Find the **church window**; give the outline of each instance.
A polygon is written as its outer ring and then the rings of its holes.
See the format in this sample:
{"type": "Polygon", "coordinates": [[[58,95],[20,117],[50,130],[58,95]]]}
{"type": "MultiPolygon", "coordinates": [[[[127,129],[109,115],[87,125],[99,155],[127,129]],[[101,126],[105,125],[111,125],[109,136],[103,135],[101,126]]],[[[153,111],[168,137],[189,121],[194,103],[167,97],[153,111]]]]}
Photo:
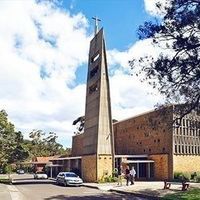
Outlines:
{"type": "Polygon", "coordinates": [[[189,130],[190,129],[186,128],[186,135],[189,135],[189,130]]]}
{"type": "Polygon", "coordinates": [[[165,151],[165,147],[164,146],[162,150],[163,150],[164,153],[165,151]]]}
{"type": "Polygon", "coordinates": [[[97,83],[89,87],[89,94],[91,94],[96,91],[98,90],[98,88],[97,83]]]}
{"type": "Polygon", "coordinates": [[[177,145],[175,145],[175,153],[177,153],[177,145]]]}
{"type": "Polygon", "coordinates": [[[185,151],[183,144],[182,147],[182,153],[186,153],[185,152],[184,149],[185,151]]]}
{"type": "Polygon", "coordinates": [[[182,146],[178,145],[178,153],[181,153],[181,147],[182,146]]]}
{"type": "Polygon", "coordinates": [[[185,126],[185,119],[183,119],[183,126],[185,126]]]}
{"type": "Polygon", "coordinates": [[[92,78],[98,73],[99,67],[100,66],[96,66],[95,68],[90,71],[90,78],[92,78]]]}
{"type": "Polygon", "coordinates": [[[95,54],[91,59],[91,63],[95,62],[99,57],[100,56],[99,53],[95,54]]]}
{"type": "Polygon", "coordinates": [[[160,139],[157,140],[159,144],[160,140],[160,139]]]}
{"type": "Polygon", "coordinates": [[[186,146],[185,149],[185,153],[188,154],[188,146],[186,146]]]}
{"type": "Polygon", "coordinates": [[[180,128],[180,135],[182,135],[182,128],[180,128]]]}

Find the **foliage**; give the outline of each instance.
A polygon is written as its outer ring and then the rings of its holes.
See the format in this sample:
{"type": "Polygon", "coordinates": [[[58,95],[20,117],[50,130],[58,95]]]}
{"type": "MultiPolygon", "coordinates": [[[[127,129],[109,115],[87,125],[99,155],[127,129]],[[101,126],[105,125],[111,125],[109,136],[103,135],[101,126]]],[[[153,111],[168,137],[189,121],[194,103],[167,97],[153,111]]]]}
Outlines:
{"type": "Polygon", "coordinates": [[[152,38],[154,47],[155,46],[162,48],[162,52],[157,58],[153,58],[153,56],[146,56],[142,57],[138,60],[134,59],[129,62],[132,69],[137,71],[135,66],[139,65],[140,69],[138,73],[144,73],[146,77],[142,80],[148,80],[153,87],[159,89],[160,93],[165,95],[167,102],[185,103],[188,106],[183,115],[191,112],[192,110],[199,109],[200,105],[200,5],[199,0],[171,0],[170,6],[166,7],[162,3],[157,3],[157,8],[166,11],[161,23],[145,22],[145,24],[138,29],[139,39],[152,38]]]}
{"type": "Polygon", "coordinates": [[[8,121],[8,116],[5,110],[1,110],[0,113],[0,168],[2,168],[4,173],[8,173],[12,171],[10,163],[15,163],[17,169],[20,165],[20,169],[22,166],[22,162],[26,160],[30,161],[33,157],[42,156],[66,155],[69,155],[72,150],[68,148],[64,149],[62,145],[57,142],[57,136],[55,132],[51,132],[46,135],[43,131],[39,130],[33,130],[29,135],[31,140],[23,139],[23,135],[20,131],[16,132],[13,124],[8,121]]]}
{"type": "Polygon", "coordinates": [[[195,178],[196,182],[200,183],[200,176],[198,176],[195,178]]]}
{"type": "Polygon", "coordinates": [[[102,176],[102,177],[99,181],[98,179],[98,183],[104,183],[113,182],[117,182],[118,178],[117,180],[117,177],[113,176],[109,175],[111,176],[102,176]]]}
{"type": "Polygon", "coordinates": [[[166,200],[187,200],[185,199],[190,200],[195,200],[200,199],[200,189],[198,188],[194,188],[196,189],[192,189],[188,191],[176,193],[174,194],[168,194],[161,198],[161,199],[166,200]]]}
{"type": "Polygon", "coordinates": [[[29,152],[31,157],[44,156],[52,156],[57,155],[68,154],[69,153],[69,149],[64,150],[63,146],[61,144],[57,143],[57,137],[56,133],[52,132],[50,132],[46,137],[46,135],[43,131],[39,130],[33,130],[29,135],[29,136],[31,139],[31,141],[27,140],[25,141],[25,145],[29,152]]]}
{"type": "Polygon", "coordinates": [[[187,172],[175,172],[174,175],[174,179],[176,179],[181,180],[179,181],[185,180],[189,181],[191,177],[191,174],[193,173],[187,172]]]}
{"type": "Polygon", "coordinates": [[[180,176],[182,176],[182,172],[174,172],[174,179],[179,179],[180,176]]]}
{"type": "Polygon", "coordinates": [[[105,182],[117,182],[117,178],[112,176],[107,176],[109,177],[105,177],[104,181],[105,179],[105,182]]]}
{"type": "MultiPolygon", "coordinates": [[[[84,132],[85,120],[85,116],[80,116],[82,117],[79,117],[75,120],[73,121],[72,125],[76,125],[77,126],[76,129],[77,127],[77,132],[74,132],[75,136],[76,135],[80,134],[84,132]]],[[[113,118],[112,123],[115,123],[119,121],[115,119],[114,119],[113,118]]]]}
{"type": "Polygon", "coordinates": [[[75,120],[73,121],[72,125],[77,125],[77,132],[75,132],[76,135],[82,133],[84,130],[85,120],[85,116],[80,116],[82,117],[79,117],[75,120]]]}
{"type": "Polygon", "coordinates": [[[21,133],[22,132],[15,132],[15,130],[14,125],[10,122],[8,120],[8,116],[5,110],[1,110],[0,113],[0,165],[4,165],[6,163],[11,163],[16,161],[17,160],[23,160],[27,158],[27,153],[23,147],[21,145],[22,140],[23,142],[23,137],[21,133]]]}

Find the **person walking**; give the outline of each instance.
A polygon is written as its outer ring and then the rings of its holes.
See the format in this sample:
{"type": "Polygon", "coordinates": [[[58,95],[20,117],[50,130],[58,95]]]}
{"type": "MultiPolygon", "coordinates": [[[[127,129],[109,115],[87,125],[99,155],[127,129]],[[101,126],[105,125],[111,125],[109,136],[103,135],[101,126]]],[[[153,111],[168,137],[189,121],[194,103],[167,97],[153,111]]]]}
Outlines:
{"type": "Polygon", "coordinates": [[[130,177],[131,185],[135,184],[134,183],[136,172],[133,166],[132,169],[130,171],[130,177]]]}
{"type": "Polygon", "coordinates": [[[129,166],[127,166],[125,171],[126,183],[127,187],[129,185],[130,175],[130,173],[129,166]]]}

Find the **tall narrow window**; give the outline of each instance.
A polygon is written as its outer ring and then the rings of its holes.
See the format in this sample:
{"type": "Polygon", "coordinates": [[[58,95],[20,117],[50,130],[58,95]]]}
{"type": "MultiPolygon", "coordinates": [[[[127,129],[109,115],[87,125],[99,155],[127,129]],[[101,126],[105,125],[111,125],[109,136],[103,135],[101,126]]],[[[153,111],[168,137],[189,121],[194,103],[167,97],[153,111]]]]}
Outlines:
{"type": "Polygon", "coordinates": [[[175,143],[175,153],[177,153],[177,145],[175,143]]]}
{"type": "Polygon", "coordinates": [[[100,56],[99,53],[95,54],[91,59],[91,63],[95,62],[99,57],[100,56]]]}
{"type": "Polygon", "coordinates": [[[97,83],[89,87],[89,94],[91,94],[98,90],[98,88],[97,83]]]}
{"type": "Polygon", "coordinates": [[[90,78],[94,77],[98,72],[99,68],[99,66],[96,66],[95,68],[90,71],[90,78]]]}

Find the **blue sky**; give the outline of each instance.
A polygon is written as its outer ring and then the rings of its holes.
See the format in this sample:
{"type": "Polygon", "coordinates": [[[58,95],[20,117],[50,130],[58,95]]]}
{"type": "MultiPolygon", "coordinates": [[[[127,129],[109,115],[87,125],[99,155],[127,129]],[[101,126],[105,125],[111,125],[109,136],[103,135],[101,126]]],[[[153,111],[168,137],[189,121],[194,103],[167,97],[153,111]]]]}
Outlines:
{"type": "MultiPolygon", "coordinates": [[[[88,33],[93,34],[94,28],[94,22],[92,19],[93,16],[96,16],[101,19],[99,26],[104,28],[107,49],[117,49],[118,51],[122,51],[126,50],[130,46],[138,40],[137,29],[141,25],[146,21],[151,21],[155,20],[155,17],[146,12],[144,2],[143,0],[83,0],[63,0],[60,6],[65,10],[69,10],[72,15],[80,12],[85,15],[89,22],[88,33]]],[[[76,75],[76,83],[82,83],[86,81],[86,69],[87,71],[85,64],[77,70],[76,75]]]]}
{"type": "Polygon", "coordinates": [[[134,58],[149,54],[153,56],[158,56],[160,50],[151,45],[151,40],[138,41],[137,36],[137,30],[138,26],[147,20],[153,20],[155,16],[158,16],[155,6],[156,0],[75,0],[51,1],[41,1],[31,0],[27,1],[19,0],[0,0],[0,7],[0,109],[4,109],[7,111],[10,121],[14,123],[16,128],[24,133],[24,137],[28,138],[29,133],[34,129],[38,129],[47,132],[54,131],[58,136],[58,141],[65,146],[71,147],[71,139],[77,129],[71,123],[78,117],[84,115],[85,109],[85,98],[87,66],[89,43],[93,35],[94,27],[93,16],[98,16],[101,20],[100,27],[104,27],[105,36],[107,48],[107,56],[110,79],[112,114],[113,118],[121,120],[152,109],[156,103],[161,102],[163,98],[145,82],[141,83],[140,78],[134,76],[130,76],[131,73],[128,61],[134,58]]]}
{"type": "Polygon", "coordinates": [[[62,8],[69,10],[72,14],[76,14],[82,12],[86,16],[90,23],[89,31],[93,33],[93,23],[91,18],[94,16],[98,16],[102,21],[99,26],[103,26],[105,30],[106,39],[107,43],[107,49],[111,49],[115,48],[121,51],[126,50],[128,46],[138,40],[137,35],[137,29],[139,25],[143,24],[144,21],[153,19],[153,17],[146,12],[144,6],[144,0],[83,0],[85,1],[79,0],[74,0],[70,1],[68,0],[64,0],[62,4],[62,8]],[[72,7],[72,9],[69,8],[72,7]]]}

